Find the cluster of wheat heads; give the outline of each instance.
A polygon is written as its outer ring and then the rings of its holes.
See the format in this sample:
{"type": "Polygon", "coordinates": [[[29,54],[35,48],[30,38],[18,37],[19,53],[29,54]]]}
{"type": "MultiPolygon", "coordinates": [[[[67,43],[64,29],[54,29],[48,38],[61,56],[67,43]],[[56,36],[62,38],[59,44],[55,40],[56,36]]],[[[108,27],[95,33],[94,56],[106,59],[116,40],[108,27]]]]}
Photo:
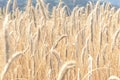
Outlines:
{"type": "Polygon", "coordinates": [[[117,9],[109,3],[103,4],[101,6],[100,2],[94,3],[90,2],[84,7],[80,7],[76,6],[72,11],[69,7],[60,2],[58,6],[54,6],[51,13],[49,10],[48,12],[49,4],[45,4],[42,0],[37,0],[37,3],[35,7],[32,6],[32,0],[28,0],[28,3],[26,7],[25,11],[20,11],[16,4],[16,0],[14,0],[12,12],[9,12],[9,7],[11,3],[11,0],[8,0],[8,3],[5,9],[0,9],[0,47],[0,79],[3,80],[111,80],[115,79],[116,80],[120,80],[120,23],[120,9],[117,9]]]}

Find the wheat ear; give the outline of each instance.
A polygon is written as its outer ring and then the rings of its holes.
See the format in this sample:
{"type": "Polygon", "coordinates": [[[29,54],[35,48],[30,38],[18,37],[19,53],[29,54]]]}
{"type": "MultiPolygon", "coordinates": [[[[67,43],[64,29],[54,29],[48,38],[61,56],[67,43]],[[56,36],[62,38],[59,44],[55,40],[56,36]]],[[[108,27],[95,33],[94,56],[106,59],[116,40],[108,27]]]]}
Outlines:
{"type": "Polygon", "coordinates": [[[58,44],[60,41],[61,40],[66,37],[68,36],[66,35],[62,35],[56,42],[53,46],[52,49],[55,49],[58,45],[58,44]]]}
{"type": "Polygon", "coordinates": [[[12,0],[8,0],[6,8],[6,16],[9,12],[9,8],[12,0]]]}
{"type": "Polygon", "coordinates": [[[15,53],[12,57],[13,58],[9,59],[8,63],[6,64],[2,72],[1,71],[0,79],[3,80],[5,75],[9,69],[11,64],[14,62],[12,61],[15,61],[18,57],[23,55],[23,53],[25,53],[28,48],[27,47],[24,51],[15,53]]]}
{"type": "Polygon", "coordinates": [[[70,62],[66,62],[62,67],[58,75],[58,76],[57,80],[63,80],[63,79],[65,75],[65,74],[68,70],[69,69],[74,67],[76,63],[75,61],[68,61],[70,62]]]}

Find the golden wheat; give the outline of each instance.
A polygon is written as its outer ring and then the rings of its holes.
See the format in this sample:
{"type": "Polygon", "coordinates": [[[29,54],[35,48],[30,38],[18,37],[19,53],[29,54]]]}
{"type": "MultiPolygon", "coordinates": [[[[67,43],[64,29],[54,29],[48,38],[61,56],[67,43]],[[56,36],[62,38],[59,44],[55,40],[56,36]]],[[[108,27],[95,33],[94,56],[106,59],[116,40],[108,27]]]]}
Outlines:
{"type": "Polygon", "coordinates": [[[11,0],[8,1],[6,8],[1,8],[0,15],[0,53],[0,63],[1,61],[0,70],[0,74],[1,80],[14,80],[18,79],[35,80],[87,80],[85,79],[92,80],[106,80],[117,79],[119,80],[120,76],[120,54],[119,56],[120,48],[120,20],[119,22],[120,16],[120,9],[113,6],[109,3],[105,3],[101,4],[99,0],[97,3],[89,2],[86,6],[82,7],[76,6],[72,11],[66,4],[65,6],[62,0],[58,5],[53,7],[53,9],[49,11],[50,6],[42,0],[37,0],[35,8],[32,4],[32,0],[28,0],[27,4],[24,11],[19,10],[17,6],[17,0],[14,0],[13,6],[13,10],[11,13],[9,9],[11,4],[11,0]],[[23,50],[29,48],[24,52],[23,50]],[[15,53],[20,51],[23,51],[19,53],[15,53]],[[21,55],[25,55],[21,57],[21,55]]]}

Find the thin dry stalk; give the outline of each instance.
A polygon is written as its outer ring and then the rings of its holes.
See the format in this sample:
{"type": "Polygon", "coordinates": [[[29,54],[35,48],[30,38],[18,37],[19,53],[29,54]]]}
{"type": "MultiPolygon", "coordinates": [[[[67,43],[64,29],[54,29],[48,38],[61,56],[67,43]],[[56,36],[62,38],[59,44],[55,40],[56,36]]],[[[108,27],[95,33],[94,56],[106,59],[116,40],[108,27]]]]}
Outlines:
{"type": "Polygon", "coordinates": [[[93,36],[94,38],[93,34],[94,36],[93,27],[93,16],[92,14],[91,23],[90,21],[91,33],[91,42],[93,42],[93,36]]]}
{"type": "Polygon", "coordinates": [[[97,64],[97,68],[99,68],[100,62],[99,64],[100,60],[100,55],[98,53],[96,59],[97,64]]]}
{"type": "Polygon", "coordinates": [[[111,68],[105,67],[102,67],[98,68],[92,69],[92,72],[89,72],[85,75],[84,76],[81,80],[86,80],[86,79],[89,75],[89,74],[99,70],[104,70],[113,69],[111,68]]]}
{"type": "Polygon", "coordinates": [[[43,0],[37,0],[37,2],[38,2],[40,7],[42,11],[41,11],[43,16],[44,16],[45,19],[48,19],[48,16],[47,15],[45,6],[43,0]]]}
{"type": "Polygon", "coordinates": [[[89,53],[89,43],[88,45],[89,41],[89,36],[86,40],[86,43],[82,50],[81,57],[81,63],[84,64],[85,51],[87,51],[88,55],[89,53]]]}
{"type": "Polygon", "coordinates": [[[103,62],[105,66],[106,60],[105,55],[106,57],[106,51],[108,44],[106,44],[102,51],[103,55],[103,62]]]}
{"type": "Polygon", "coordinates": [[[75,42],[76,50],[76,56],[78,59],[78,53],[79,47],[78,49],[79,42],[78,44],[79,40],[80,39],[78,39],[80,34],[82,30],[80,30],[77,34],[75,38],[75,42]]]}
{"type": "Polygon", "coordinates": [[[33,54],[32,59],[32,80],[35,80],[35,56],[33,54]]]}
{"type": "Polygon", "coordinates": [[[86,49],[86,45],[82,50],[81,55],[81,64],[84,64],[84,58],[86,49]]]}
{"type": "Polygon", "coordinates": [[[81,80],[80,69],[79,67],[78,69],[78,76],[77,80],[81,80]]]}
{"type": "Polygon", "coordinates": [[[32,0],[28,0],[26,8],[26,10],[30,11],[30,9],[32,5],[32,0]]]}
{"type": "Polygon", "coordinates": [[[102,30],[102,22],[100,26],[99,38],[99,45],[100,45],[99,49],[101,50],[102,42],[103,35],[102,30]]]}
{"type": "Polygon", "coordinates": [[[93,59],[91,55],[89,53],[88,58],[88,74],[89,72],[88,80],[92,80],[92,61],[93,59]]]}

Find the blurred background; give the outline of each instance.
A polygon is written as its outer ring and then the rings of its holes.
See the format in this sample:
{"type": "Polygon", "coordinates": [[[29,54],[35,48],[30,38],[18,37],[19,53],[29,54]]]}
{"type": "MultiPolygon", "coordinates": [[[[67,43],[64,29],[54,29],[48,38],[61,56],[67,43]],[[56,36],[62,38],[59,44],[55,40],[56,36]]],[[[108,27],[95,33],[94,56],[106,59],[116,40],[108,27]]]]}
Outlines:
{"type": "MultiPolygon", "coordinates": [[[[68,5],[71,9],[75,6],[77,5],[80,6],[85,6],[88,1],[92,1],[95,2],[98,0],[61,0],[65,3],[64,4],[68,5]]],[[[120,7],[120,0],[99,0],[102,2],[100,3],[105,2],[110,2],[113,6],[120,7]]],[[[50,3],[50,8],[51,8],[59,3],[59,0],[44,0],[46,4],[47,3],[50,3]]],[[[27,0],[17,0],[17,5],[18,3],[19,8],[24,9],[26,4],[27,0]]],[[[8,0],[0,0],[0,7],[4,7],[6,4],[8,0]]],[[[35,5],[36,1],[37,0],[33,0],[33,5],[35,5]]],[[[13,1],[15,0],[11,0],[13,1]]]]}

